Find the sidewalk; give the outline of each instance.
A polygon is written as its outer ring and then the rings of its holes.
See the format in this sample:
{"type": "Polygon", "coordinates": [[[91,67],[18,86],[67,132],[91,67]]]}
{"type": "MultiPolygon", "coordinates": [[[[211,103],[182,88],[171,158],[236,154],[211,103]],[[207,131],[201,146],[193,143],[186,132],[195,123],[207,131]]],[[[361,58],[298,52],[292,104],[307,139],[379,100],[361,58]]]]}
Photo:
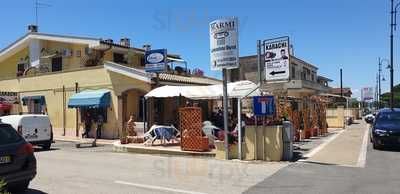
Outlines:
{"type": "Polygon", "coordinates": [[[310,155],[309,158],[306,158],[305,162],[324,164],[331,165],[347,166],[356,167],[362,167],[362,163],[365,162],[365,155],[364,155],[366,143],[365,143],[367,135],[368,129],[367,124],[361,120],[357,120],[356,123],[346,127],[346,129],[340,132],[334,137],[326,142],[326,145],[321,145],[320,150],[316,150],[316,152],[310,155]]]}
{"type": "MultiPolygon", "coordinates": [[[[93,138],[83,138],[79,137],[63,136],[54,136],[53,140],[54,139],[56,141],[76,142],[88,141],[92,141],[95,139],[93,138]]],[[[113,145],[114,142],[119,140],[98,139],[97,138],[96,144],[101,145],[113,145]]]]}
{"type": "Polygon", "coordinates": [[[300,159],[305,159],[306,156],[312,152],[317,148],[323,144],[330,138],[335,135],[343,131],[343,129],[333,128],[328,128],[328,133],[322,136],[314,137],[296,142],[295,141],[293,145],[294,147],[294,157],[293,161],[302,160],[300,159]]]}

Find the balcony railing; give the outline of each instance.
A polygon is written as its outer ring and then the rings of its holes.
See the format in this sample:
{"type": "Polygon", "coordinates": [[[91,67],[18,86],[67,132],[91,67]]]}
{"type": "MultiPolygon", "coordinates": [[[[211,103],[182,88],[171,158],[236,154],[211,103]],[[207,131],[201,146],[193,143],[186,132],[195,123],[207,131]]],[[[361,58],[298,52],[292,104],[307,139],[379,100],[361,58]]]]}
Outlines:
{"type": "Polygon", "coordinates": [[[317,82],[306,80],[291,80],[291,81],[286,84],[288,84],[288,88],[298,89],[303,88],[307,88],[320,91],[328,91],[330,88],[327,86],[321,84],[317,82]]]}
{"type": "Polygon", "coordinates": [[[19,79],[27,78],[32,77],[39,76],[56,74],[63,73],[78,71],[95,69],[102,68],[103,66],[103,64],[99,65],[87,67],[83,67],[71,68],[62,69],[61,71],[41,71],[40,68],[36,69],[32,69],[25,75],[17,73],[16,75],[12,76],[0,76],[0,81],[4,80],[19,79]]]}

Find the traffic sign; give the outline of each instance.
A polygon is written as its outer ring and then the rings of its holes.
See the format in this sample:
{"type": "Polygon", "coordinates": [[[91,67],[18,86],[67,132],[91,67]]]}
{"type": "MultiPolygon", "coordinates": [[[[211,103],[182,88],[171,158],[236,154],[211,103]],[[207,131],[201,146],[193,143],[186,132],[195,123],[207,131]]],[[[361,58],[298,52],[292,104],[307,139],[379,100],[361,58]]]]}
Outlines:
{"type": "Polygon", "coordinates": [[[275,109],[274,96],[254,96],[253,99],[253,111],[256,116],[273,116],[275,113],[275,109]]]}

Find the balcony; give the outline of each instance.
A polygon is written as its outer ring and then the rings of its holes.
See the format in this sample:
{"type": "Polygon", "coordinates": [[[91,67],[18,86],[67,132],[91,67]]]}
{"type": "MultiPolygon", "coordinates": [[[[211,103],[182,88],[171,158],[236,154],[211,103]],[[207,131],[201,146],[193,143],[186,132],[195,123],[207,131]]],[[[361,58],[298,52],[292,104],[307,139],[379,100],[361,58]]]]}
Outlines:
{"type": "Polygon", "coordinates": [[[330,87],[323,85],[320,84],[320,83],[307,80],[292,80],[285,84],[287,89],[308,89],[315,90],[319,92],[328,92],[330,89],[330,87]]]}

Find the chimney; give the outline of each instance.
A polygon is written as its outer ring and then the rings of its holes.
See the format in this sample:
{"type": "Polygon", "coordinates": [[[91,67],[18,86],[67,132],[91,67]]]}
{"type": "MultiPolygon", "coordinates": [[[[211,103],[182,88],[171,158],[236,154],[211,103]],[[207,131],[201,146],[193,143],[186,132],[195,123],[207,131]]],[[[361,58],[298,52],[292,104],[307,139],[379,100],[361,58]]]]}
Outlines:
{"type": "Polygon", "coordinates": [[[38,31],[38,26],[34,25],[29,25],[28,28],[28,32],[31,33],[37,33],[38,31]]]}
{"type": "Polygon", "coordinates": [[[144,46],[143,44],[143,48],[146,52],[147,51],[151,50],[151,45],[147,44],[145,44],[144,46]]]}
{"type": "Polygon", "coordinates": [[[125,37],[123,38],[121,38],[120,41],[120,45],[123,46],[127,47],[131,47],[130,39],[125,37]]]}
{"type": "Polygon", "coordinates": [[[113,39],[107,39],[105,40],[104,41],[104,42],[113,44],[113,39]]]}

